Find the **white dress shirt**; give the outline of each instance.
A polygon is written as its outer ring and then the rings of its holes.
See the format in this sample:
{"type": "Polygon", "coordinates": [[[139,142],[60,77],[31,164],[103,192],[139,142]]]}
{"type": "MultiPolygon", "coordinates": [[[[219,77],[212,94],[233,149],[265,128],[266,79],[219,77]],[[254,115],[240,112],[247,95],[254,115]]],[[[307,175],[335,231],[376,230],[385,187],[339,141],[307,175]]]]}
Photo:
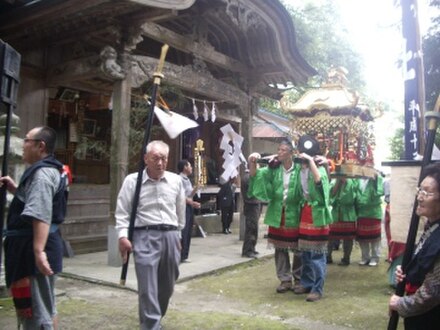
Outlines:
{"type": "MultiPolygon", "coordinates": [[[[158,225],[163,224],[176,226],[180,230],[184,228],[185,224],[185,214],[186,202],[184,190],[181,177],[174,173],[166,171],[162,177],[158,180],[151,179],[144,169],[135,223],[133,227],[141,227],[151,225],[158,225]]],[[[128,230],[134,195],[138,173],[132,173],[125,178],[118,195],[117,204],[115,212],[116,224],[116,229],[118,233],[118,238],[124,237],[128,237],[128,230]]]]}

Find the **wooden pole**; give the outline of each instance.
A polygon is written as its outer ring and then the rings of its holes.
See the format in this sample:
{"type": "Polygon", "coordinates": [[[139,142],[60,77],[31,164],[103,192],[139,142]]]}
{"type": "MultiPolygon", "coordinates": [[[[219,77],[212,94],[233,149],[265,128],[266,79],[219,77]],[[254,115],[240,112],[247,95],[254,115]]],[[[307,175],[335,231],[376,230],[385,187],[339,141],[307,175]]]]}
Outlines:
{"type": "MultiPolygon", "coordinates": [[[[420,184],[424,168],[430,163],[434,144],[437,127],[440,120],[440,94],[437,99],[434,111],[427,112],[425,116],[427,121],[428,134],[425,147],[418,184],[420,184]]],[[[411,220],[401,267],[402,267],[403,274],[413,255],[419,222],[419,217],[416,212],[417,206],[417,195],[413,204],[411,220]]],[[[393,311],[390,316],[387,330],[393,330],[397,329],[399,317],[398,312],[393,311]]],[[[405,281],[398,283],[395,294],[403,297],[405,289],[405,281]]]]}
{"type": "MultiPolygon", "coordinates": [[[[134,227],[138,206],[143,172],[145,168],[144,159],[145,150],[150,138],[152,124],[154,117],[154,111],[157,93],[163,76],[162,72],[166,56],[169,46],[165,43],[162,47],[161,54],[157,70],[154,74],[153,88],[151,98],[150,110],[146,124],[144,138],[142,148],[137,179],[130,218],[128,233],[128,239],[132,242],[134,227]]],[[[121,273],[120,282],[121,285],[125,285],[130,254],[128,254],[126,262],[123,264],[121,273]]]]}

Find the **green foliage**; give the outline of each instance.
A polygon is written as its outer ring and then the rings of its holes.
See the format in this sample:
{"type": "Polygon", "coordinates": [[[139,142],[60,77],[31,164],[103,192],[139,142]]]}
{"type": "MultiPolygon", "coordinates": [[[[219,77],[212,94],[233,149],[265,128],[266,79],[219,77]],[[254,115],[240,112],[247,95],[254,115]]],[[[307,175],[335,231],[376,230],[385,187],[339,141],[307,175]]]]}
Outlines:
{"type": "Polygon", "coordinates": [[[398,160],[403,159],[404,155],[404,129],[402,128],[398,128],[400,129],[397,129],[394,135],[390,140],[389,142],[390,146],[390,151],[391,155],[390,156],[390,160],[398,160]]]}
{"type": "MultiPolygon", "coordinates": [[[[365,86],[365,81],[363,77],[363,68],[361,55],[355,51],[349,41],[347,29],[341,25],[341,21],[337,5],[331,0],[322,0],[318,1],[306,1],[296,7],[286,4],[285,5],[292,17],[296,29],[297,45],[302,55],[309,64],[317,70],[318,74],[309,81],[309,86],[318,86],[327,79],[327,73],[330,67],[345,67],[349,72],[348,78],[350,82],[350,87],[360,92],[364,90],[365,86]]],[[[299,95],[303,94],[303,88],[308,86],[302,86],[296,89],[299,95]]]]}
{"type": "MultiPolygon", "coordinates": [[[[433,110],[436,100],[440,93],[440,58],[438,55],[438,51],[440,48],[440,17],[437,16],[432,20],[431,25],[426,36],[423,39],[422,46],[424,57],[425,84],[426,106],[426,110],[433,110]]],[[[437,1],[431,1],[430,5],[436,9],[440,9],[440,1],[436,0],[437,1]]]]}
{"type": "Polygon", "coordinates": [[[279,102],[279,101],[273,99],[267,98],[260,98],[259,101],[259,108],[262,108],[267,110],[271,112],[279,114],[284,115],[284,113],[280,107],[279,102]]]}

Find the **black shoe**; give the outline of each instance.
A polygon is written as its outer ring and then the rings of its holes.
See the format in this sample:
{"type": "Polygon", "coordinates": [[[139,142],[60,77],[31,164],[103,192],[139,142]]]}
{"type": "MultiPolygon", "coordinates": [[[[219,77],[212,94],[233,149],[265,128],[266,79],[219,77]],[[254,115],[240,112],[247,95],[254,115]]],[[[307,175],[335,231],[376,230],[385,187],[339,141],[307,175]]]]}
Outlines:
{"type": "Polygon", "coordinates": [[[257,255],[256,254],[252,252],[247,252],[249,253],[242,254],[242,257],[253,258],[253,259],[257,258],[257,255]]]}
{"type": "Polygon", "coordinates": [[[326,261],[327,264],[333,264],[333,261],[331,256],[327,256],[326,261]]]}
{"type": "Polygon", "coordinates": [[[340,262],[337,264],[340,266],[348,266],[350,263],[350,261],[346,259],[342,258],[340,262]]]}
{"type": "Polygon", "coordinates": [[[229,234],[231,234],[233,232],[228,228],[226,229],[229,234]]]}
{"type": "Polygon", "coordinates": [[[258,255],[259,253],[259,252],[254,250],[253,253],[258,255]]]}
{"type": "Polygon", "coordinates": [[[228,235],[226,234],[230,234],[229,233],[227,229],[224,229],[222,232],[222,233],[228,235]]]}

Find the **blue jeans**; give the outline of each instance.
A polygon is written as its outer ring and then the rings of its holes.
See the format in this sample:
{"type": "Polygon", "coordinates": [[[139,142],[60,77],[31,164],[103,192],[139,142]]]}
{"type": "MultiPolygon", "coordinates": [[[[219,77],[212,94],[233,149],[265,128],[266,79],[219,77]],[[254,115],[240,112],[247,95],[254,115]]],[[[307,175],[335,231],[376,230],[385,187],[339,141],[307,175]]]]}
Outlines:
{"type": "Polygon", "coordinates": [[[300,283],[303,287],[310,290],[310,292],[317,293],[321,295],[323,294],[323,289],[326,273],[326,258],[325,254],[308,251],[302,251],[302,271],[300,283]]]}

